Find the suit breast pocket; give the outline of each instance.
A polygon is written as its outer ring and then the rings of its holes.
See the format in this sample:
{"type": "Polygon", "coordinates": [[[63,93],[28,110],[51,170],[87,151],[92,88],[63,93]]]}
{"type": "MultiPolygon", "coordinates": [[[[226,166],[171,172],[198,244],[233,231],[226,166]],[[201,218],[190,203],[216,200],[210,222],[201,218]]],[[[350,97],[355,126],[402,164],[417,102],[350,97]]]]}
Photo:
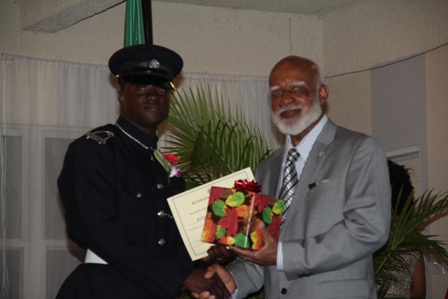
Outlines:
{"type": "Polygon", "coordinates": [[[314,233],[319,233],[324,232],[334,225],[336,223],[340,221],[344,218],[343,212],[345,200],[344,193],[340,183],[337,179],[333,179],[317,185],[307,192],[306,205],[307,216],[311,218],[309,220],[314,224],[314,233]]]}
{"type": "Polygon", "coordinates": [[[321,180],[308,184],[309,189],[307,193],[307,202],[318,204],[318,205],[326,203],[327,204],[335,198],[339,191],[338,188],[338,180],[331,178],[328,178],[321,180]]]}

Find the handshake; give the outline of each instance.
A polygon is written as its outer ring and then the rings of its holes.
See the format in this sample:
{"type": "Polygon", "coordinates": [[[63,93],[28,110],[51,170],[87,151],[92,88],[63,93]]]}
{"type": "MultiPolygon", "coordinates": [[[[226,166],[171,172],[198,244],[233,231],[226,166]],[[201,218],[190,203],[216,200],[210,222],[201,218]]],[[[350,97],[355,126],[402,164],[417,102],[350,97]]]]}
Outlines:
{"type": "Polygon", "coordinates": [[[211,247],[208,251],[208,256],[202,259],[202,261],[211,264],[205,272],[199,271],[201,274],[194,274],[196,279],[196,288],[193,281],[189,287],[188,283],[192,275],[186,280],[185,287],[192,291],[192,297],[202,299],[217,299],[230,298],[237,288],[237,284],[233,276],[223,265],[227,264],[237,256],[243,259],[257,264],[262,266],[267,265],[276,265],[277,255],[278,240],[271,235],[264,223],[260,222],[258,226],[264,237],[265,241],[263,248],[257,251],[247,249],[243,249],[233,246],[216,245],[211,247]],[[198,285],[198,281],[205,281],[209,283],[198,285]],[[203,277],[197,277],[202,274],[203,277]]]}

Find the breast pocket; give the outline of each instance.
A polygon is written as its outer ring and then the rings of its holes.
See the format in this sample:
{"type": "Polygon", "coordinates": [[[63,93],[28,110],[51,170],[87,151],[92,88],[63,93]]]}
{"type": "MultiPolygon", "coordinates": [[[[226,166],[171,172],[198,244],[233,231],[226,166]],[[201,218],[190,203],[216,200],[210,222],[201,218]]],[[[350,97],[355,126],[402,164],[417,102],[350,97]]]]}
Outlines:
{"type": "Polygon", "coordinates": [[[343,219],[343,213],[345,198],[340,183],[337,179],[330,178],[328,181],[318,184],[307,192],[306,207],[309,219],[314,225],[311,229],[313,230],[312,234],[319,234],[328,230],[336,223],[343,219]]]}

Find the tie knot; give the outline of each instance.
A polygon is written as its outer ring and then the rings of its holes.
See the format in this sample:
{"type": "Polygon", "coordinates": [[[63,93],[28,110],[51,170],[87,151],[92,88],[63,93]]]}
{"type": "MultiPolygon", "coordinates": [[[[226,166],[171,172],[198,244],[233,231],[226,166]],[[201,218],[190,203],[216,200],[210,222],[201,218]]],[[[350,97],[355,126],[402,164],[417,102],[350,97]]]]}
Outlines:
{"type": "Polygon", "coordinates": [[[298,157],[300,156],[296,148],[291,148],[288,152],[287,160],[291,162],[293,162],[297,161],[298,157]]]}

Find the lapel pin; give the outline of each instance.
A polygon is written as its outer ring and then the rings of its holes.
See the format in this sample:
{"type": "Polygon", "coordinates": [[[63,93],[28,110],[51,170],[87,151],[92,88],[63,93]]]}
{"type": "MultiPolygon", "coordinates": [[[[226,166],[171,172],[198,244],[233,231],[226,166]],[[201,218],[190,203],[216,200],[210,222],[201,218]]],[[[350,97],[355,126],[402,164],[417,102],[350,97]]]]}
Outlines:
{"type": "Polygon", "coordinates": [[[320,161],[320,157],[324,155],[324,151],[320,151],[322,152],[319,152],[319,156],[317,157],[316,162],[319,162],[320,161]]]}

